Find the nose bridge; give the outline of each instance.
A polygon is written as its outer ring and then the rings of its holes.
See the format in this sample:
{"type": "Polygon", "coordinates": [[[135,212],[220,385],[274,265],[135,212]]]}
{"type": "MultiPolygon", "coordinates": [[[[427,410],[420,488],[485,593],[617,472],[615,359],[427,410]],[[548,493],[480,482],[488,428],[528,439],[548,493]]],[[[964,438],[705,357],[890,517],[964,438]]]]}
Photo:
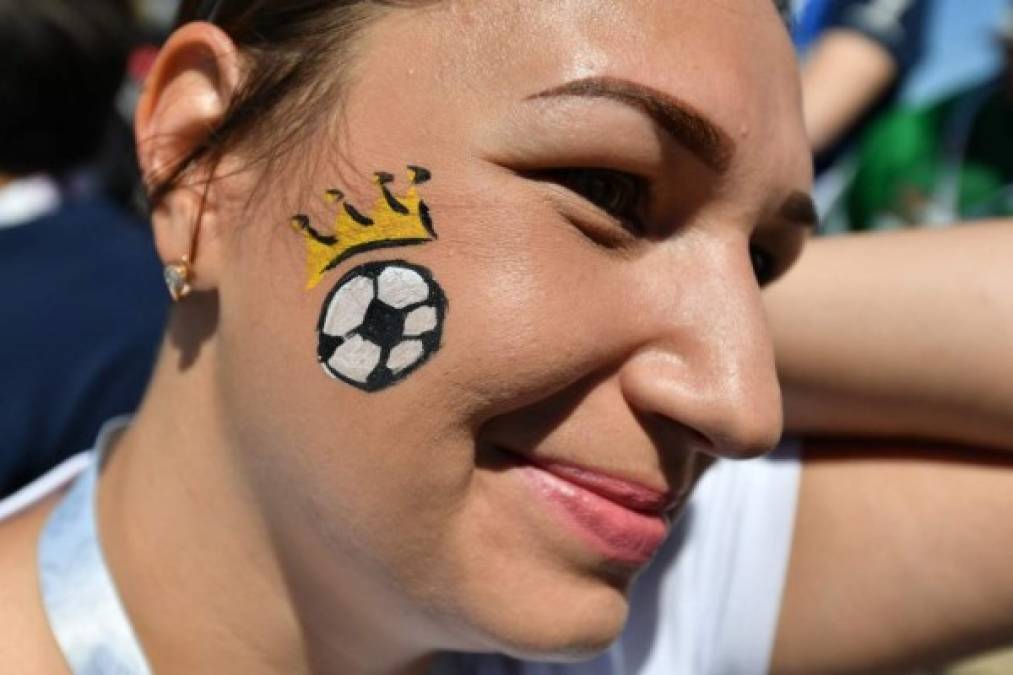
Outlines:
{"type": "Polygon", "coordinates": [[[754,456],[770,450],[780,437],[782,420],[780,389],[777,380],[772,343],[759,291],[750,268],[734,282],[724,284],[713,294],[714,300],[710,306],[700,307],[693,317],[699,336],[697,344],[698,360],[690,362],[694,380],[710,400],[716,415],[708,430],[702,432],[713,442],[715,453],[727,456],[754,456]]]}
{"type": "Polygon", "coordinates": [[[745,253],[706,256],[694,275],[693,284],[681,284],[682,297],[672,299],[655,317],[650,338],[625,367],[622,380],[632,406],[664,423],[689,427],[705,445],[701,451],[728,458],[746,458],[769,452],[780,437],[782,420],[780,392],[774,365],[773,350],[760,295],[745,253]]]}

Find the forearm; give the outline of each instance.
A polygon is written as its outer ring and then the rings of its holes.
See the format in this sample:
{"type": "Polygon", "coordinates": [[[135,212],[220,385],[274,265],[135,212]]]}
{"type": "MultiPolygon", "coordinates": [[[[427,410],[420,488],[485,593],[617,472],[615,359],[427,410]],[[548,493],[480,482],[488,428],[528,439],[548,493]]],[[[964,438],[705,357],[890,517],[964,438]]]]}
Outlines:
{"type": "Polygon", "coordinates": [[[886,49],[859,33],[840,29],[825,36],[804,65],[802,71],[804,116],[806,127],[814,152],[821,152],[838,140],[883,94],[897,78],[897,65],[886,49]]]}
{"type": "Polygon", "coordinates": [[[1013,450],[1013,222],[995,222],[940,231],[929,230],[832,238],[813,242],[796,268],[767,292],[766,298],[785,397],[786,427],[790,432],[810,434],[904,436],[953,441],[1013,450]]]}
{"type": "Polygon", "coordinates": [[[897,442],[806,442],[791,559],[771,672],[780,675],[822,673],[857,674],[916,672],[1013,642],[1013,507],[1013,459],[964,448],[931,447],[897,442]]]}

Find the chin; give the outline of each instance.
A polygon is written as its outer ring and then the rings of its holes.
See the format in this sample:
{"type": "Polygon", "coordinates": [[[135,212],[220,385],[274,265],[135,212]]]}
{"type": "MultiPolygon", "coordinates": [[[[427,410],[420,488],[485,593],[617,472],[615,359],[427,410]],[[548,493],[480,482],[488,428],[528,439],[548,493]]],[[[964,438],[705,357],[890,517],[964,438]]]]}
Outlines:
{"type": "Polygon", "coordinates": [[[495,613],[483,613],[478,630],[482,635],[483,651],[501,653],[517,659],[550,662],[568,662],[588,660],[598,655],[614,643],[624,629],[629,609],[626,589],[598,580],[584,580],[577,584],[560,584],[543,592],[528,593],[523,597],[500,598],[494,602],[495,613]]]}
{"type": "Polygon", "coordinates": [[[571,528],[525,489],[514,489],[514,483],[503,480],[494,484],[497,489],[486,488],[458,523],[441,559],[431,564],[436,576],[429,588],[438,589],[426,604],[443,610],[458,639],[445,646],[451,651],[497,653],[524,660],[551,662],[565,662],[591,659],[612,645],[624,629],[629,612],[629,594],[634,580],[646,565],[613,560],[586,542],[586,538],[571,528]]]}

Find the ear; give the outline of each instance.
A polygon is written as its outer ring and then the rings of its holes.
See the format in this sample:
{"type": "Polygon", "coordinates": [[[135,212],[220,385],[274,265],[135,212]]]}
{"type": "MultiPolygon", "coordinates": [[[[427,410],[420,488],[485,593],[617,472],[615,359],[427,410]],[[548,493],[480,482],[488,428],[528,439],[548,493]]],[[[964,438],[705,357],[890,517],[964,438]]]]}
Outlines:
{"type": "MultiPolygon", "coordinates": [[[[174,33],[163,47],[147,81],[136,112],[135,131],[142,174],[149,188],[165,177],[198,146],[205,143],[220,123],[237,89],[241,71],[239,52],[226,33],[208,23],[196,22],[185,25],[174,33]]],[[[187,169],[180,184],[157,203],[151,217],[158,255],[166,264],[179,261],[191,255],[192,285],[195,290],[207,290],[216,286],[221,247],[219,201],[215,199],[214,166],[204,163],[187,169]]]]}

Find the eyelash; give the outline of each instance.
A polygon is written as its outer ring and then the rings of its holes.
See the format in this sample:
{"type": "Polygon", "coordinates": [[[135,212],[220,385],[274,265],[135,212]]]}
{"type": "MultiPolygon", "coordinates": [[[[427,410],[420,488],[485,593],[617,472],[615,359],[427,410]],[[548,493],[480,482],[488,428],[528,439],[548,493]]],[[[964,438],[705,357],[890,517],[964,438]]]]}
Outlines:
{"type": "Polygon", "coordinates": [[[619,221],[626,229],[640,236],[646,232],[644,215],[648,194],[648,184],[642,177],[622,171],[599,168],[561,168],[540,172],[539,178],[551,181],[568,189],[619,221]]]}
{"type": "MultiPolygon", "coordinates": [[[[643,216],[648,196],[648,184],[642,177],[622,171],[602,168],[562,168],[540,172],[539,177],[556,183],[570,190],[617,220],[630,232],[637,235],[644,235],[647,230],[643,216]]],[[[757,282],[762,287],[771,282],[779,272],[777,259],[770,251],[756,244],[749,244],[750,259],[757,282]]]]}

